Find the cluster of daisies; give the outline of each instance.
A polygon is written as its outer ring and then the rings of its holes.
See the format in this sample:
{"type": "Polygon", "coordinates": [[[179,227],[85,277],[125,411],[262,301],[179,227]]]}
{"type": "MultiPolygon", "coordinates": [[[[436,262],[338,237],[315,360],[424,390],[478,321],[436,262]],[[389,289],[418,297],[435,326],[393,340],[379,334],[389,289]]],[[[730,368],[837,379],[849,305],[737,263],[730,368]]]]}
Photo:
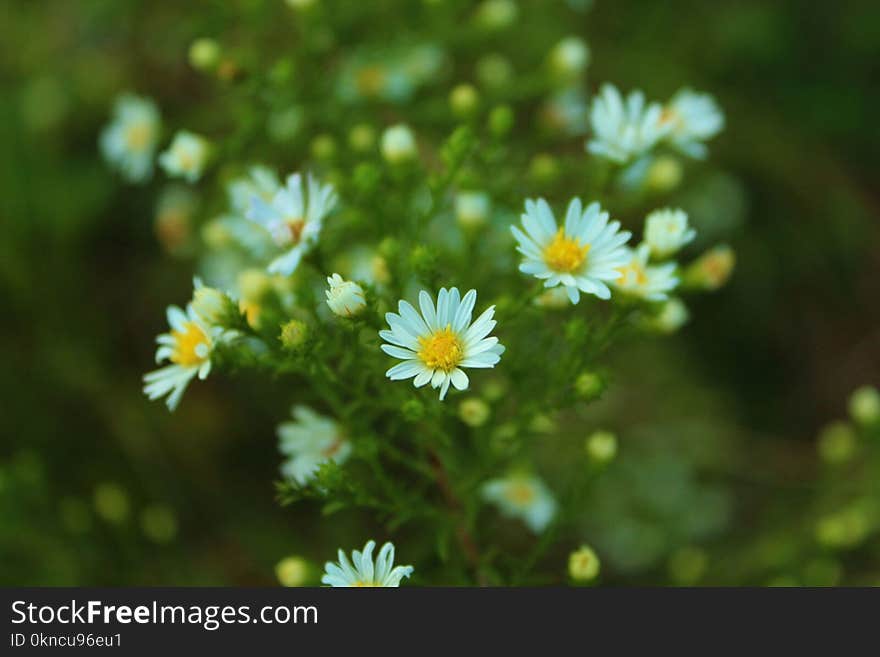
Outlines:
{"type": "MultiPolygon", "coordinates": [[[[144,393],[152,400],[164,398],[169,410],[175,410],[191,380],[207,378],[218,347],[246,339],[242,332],[227,328],[243,315],[253,329],[263,321],[262,299],[268,286],[278,293],[287,312],[298,308],[289,280],[320,241],[324,224],[340,204],[336,190],[310,173],[293,173],[283,179],[269,167],[258,165],[227,184],[228,211],[204,227],[206,243],[232,241],[248,258],[224,269],[232,277],[210,276],[215,288],[195,280],[192,298],[186,308],[168,307],[169,331],[157,337],[156,361],[163,366],[144,376],[144,393]]],[[[687,320],[687,309],[673,294],[682,283],[713,289],[723,282],[733,265],[733,253],[724,246],[709,251],[684,270],[673,258],[696,237],[683,209],[659,209],[646,216],[640,244],[631,243],[632,234],[597,203],[573,198],[558,216],[544,198],[526,200],[519,224],[510,226],[521,260],[518,270],[541,281],[546,291],[534,302],[541,307],[578,304],[584,296],[606,301],[615,296],[655,304],[654,321],[672,331],[687,320]]],[[[586,151],[626,168],[622,176],[645,170],[644,163],[665,147],[695,159],[706,156],[706,141],[723,129],[724,117],[712,97],[685,89],[666,103],[648,102],[639,90],[624,98],[614,86],[605,84],[590,102],[579,81],[591,55],[584,41],[573,37],[558,42],[547,59],[553,76],[562,82],[557,94],[547,102],[546,113],[570,135],[591,132],[586,151]]],[[[471,385],[467,370],[494,368],[506,350],[495,335],[495,306],[479,308],[477,291],[443,287],[435,293],[417,289],[413,303],[400,299],[394,312],[385,313],[386,329],[380,331],[381,351],[397,361],[384,372],[391,381],[410,380],[415,388],[430,385],[444,401],[451,387],[463,392],[471,385]]],[[[209,139],[183,129],[175,134],[166,149],[158,154],[162,133],[160,113],[152,100],[125,94],[115,104],[112,121],[100,135],[99,146],[107,162],[132,184],[149,181],[157,164],[169,176],[193,185],[202,177],[213,155],[209,139]]],[[[299,487],[309,486],[325,463],[345,464],[353,452],[352,438],[340,423],[303,405],[295,405],[290,419],[277,428],[283,478],[299,487]]],[[[427,47],[386,59],[358,52],[347,61],[337,92],[342,100],[361,94],[400,103],[444,62],[441,49],[427,47]],[[401,61],[415,77],[388,74],[403,69],[401,61]]],[[[543,532],[556,518],[557,504],[547,484],[529,472],[514,472],[481,485],[481,498],[535,533],[543,532]]],[[[412,566],[394,566],[394,545],[386,543],[373,560],[374,542],[369,540],[362,551],[339,552],[338,563],[327,563],[322,581],[330,586],[396,586],[413,572],[412,566]]],[[[371,260],[350,281],[330,269],[323,292],[327,310],[342,319],[361,317],[370,304],[360,280],[380,288],[389,276],[384,262],[371,260]]],[[[394,167],[418,158],[415,135],[406,124],[387,127],[378,145],[384,159],[394,167]]],[[[455,216],[464,231],[484,225],[492,209],[487,193],[465,189],[455,196],[455,216]]],[[[450,95],[453,112],[466,116],[477,92],[462,84],[450,95]]],[[[503,61],[485,61],[478,69],[487,80],[503,77],[503,61]]],[[[594,566],[594,554],[578,557],[594,566]]],[[[373,139],[370,126],[360,137],[373,139]]]]}

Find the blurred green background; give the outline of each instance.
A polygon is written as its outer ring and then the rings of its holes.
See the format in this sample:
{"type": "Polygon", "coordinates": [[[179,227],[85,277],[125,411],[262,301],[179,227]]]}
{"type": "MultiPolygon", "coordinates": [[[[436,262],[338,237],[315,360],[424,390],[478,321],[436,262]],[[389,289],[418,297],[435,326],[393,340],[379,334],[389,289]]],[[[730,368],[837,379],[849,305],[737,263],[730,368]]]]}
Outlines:
{"type": "MultiPolygon", "coordinates": [[[[591,46],[590,85],[608,80],[662,99],[684,84],[716,95],[727,116],[727,129],[711,145],[712,171],[699,171],[701,192],[672,199],[697,216],[711,216],[716,239],[730,242],[738,256],[736,273],[726,289],[693,303],[691,324],[673,338],[646,339],[614,355],[615,388],[586,421],[616,430],[622,442],[619,462],[598,482],[584,533],[603,558],[605,584],[793,584],[880,583],[880,543],[876,534],[841,552],[815,544],[812,527],[821,514],[855,503],[874,511],[879,500],[877,458],[843,474],[828,473],[816,456],[815,437],[825,423],[846,415],[846,398],[857,385],[880,382],[880,181],[877,64],[880,59],[880,6],[875,2],[646,2],[607,0],[583,11],[560,2],[522,2],[518,38],[497,48],[527,59],[572,32],[582,35],[591,46]]],[[[278,506],[272,484],[279,462],[273,431],[296,391],[275,390],[256,377],[218,378],[191,387],[175,415],[142,397],[140,376],[152,367],[154,336],[164,328],[163,308],[189,295],[193,262],[166,254],[154,220],[160,182],[139,188],[122,184],[101,161],[95,144],[117,93],[130,89],[156,98],[167,124],[210,113],[219,96],[187,62],[188,45],[198,36],[215,36],[248,61],[257,47],[289,47],[282,0],[170,1],[3,1],[0,34],[0,295],[7,305],[0,327],[0,585],[273,584],[275,562],[293,552],[321,564],[341,545],[357,545],[373,529],[362,517],[344,514],[324,520],[315,508],[278,506]]],[[[339,9],[350,14],[335,38],[340,49],[402,31],[451,47],[455,27],[422,21],[422,4],[381,1],[339,9]]],[[[474,44],[457,43],[452,57],[463,70],[474,44]]],[[[455,77],[418,92],[445,96],[455,77]]],[[[316,54],[316,69],[331,65],[316,54]]]]}

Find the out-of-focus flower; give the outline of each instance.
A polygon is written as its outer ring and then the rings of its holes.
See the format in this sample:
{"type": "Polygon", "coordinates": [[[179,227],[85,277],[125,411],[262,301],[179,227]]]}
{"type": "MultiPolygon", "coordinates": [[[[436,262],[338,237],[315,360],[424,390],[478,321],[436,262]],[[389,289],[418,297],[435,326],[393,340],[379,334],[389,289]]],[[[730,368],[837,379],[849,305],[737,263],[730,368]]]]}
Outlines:
{"type": "Polygon", "coordinates": [[[277,192],[281,189],[281,184],[276,172],[267,166],[261,165],[254,165],[248,169],[247,175],[233,179],[227,186],[227,193],[234,213],[242,218],[246,216],[253,196],[257,196],[267,203],[272,201],[277,192]]]}
{"type": "Polygon", "coordinates": [[[292,319],[281,326],[280,340],[284,348],[291,351],[296,351],[302,348],[305,344],[308,338],[309,332],[308,325],[301,320],[292,319]]]}
{"type": "Polygon", "coordinates": [[[735,265],[735,253],[728,245],[719,245],[709,250],[702,255],[688,267],[684,275],[684,281],[688,287],[712,291],[716,290],[723,286],[729,278],[735,265]]]}
{"type": "Polygon", "coordinates": [[[594,550],[590,547],[586,545],[582,545],[579,549],[570,554],[568,562],[568,572],[572,580],[579,582],[588,582],[594,580],[598,575],[600,571],[600,561],[594,550]]]}
{"type": "Polygon", "coordinates": [[[610,462],[615,458],[617,451],[617,438],[614,433],[607,431],[595,431],[586,440],[585,447],[588,455],[593,462],[603,464],[610,462]]]}
{"type": "Polygon", "coordinates": [[[159,197],[154,222],[154,228],[157,238],[164,249],[171,254],[183,254],[191,246],[193,218],[199,203],[199,199],[190,188],[179,184],[175,184],[164,189],[159,197]]]}
{"type": "Polygon", "coordinates": [[[177,517],[173,510],[167,506],[159,504],[156,504],[145,507],[140,515],[140,523],[142,531],[147,538],[157,544],[167,544],[174,540],[177,534],[178,528],[177,517]]]}
{"type": "Polygon", "coordinates": [[[361,153],[370,151],[374,148],[376,141],[376,131],[371,125],[364,123],[353,126],[349,133],[348,138],[349,144],[353,150],[361,153]]]}
{"type": "Polygon", "coordinates": [[[512,0],[486,0],[477,8],[476,15],[476,22],[480,25],[490,30],[501,30],[506,28],[513,24],[516,20],[519,12],[517,4],[512,0]]]}
{"type": "Polygon", "coordinates": [[[648,151],[672,129],[669,123],[661,123],[662,107],[659,103],[653,102],[646,105],[643,93],[637,90],[630,93],[625,102],[617,88],[610,84],[605,84],[598,95],[593,99],[590,115],[593,138],[588,141],[587,151],[621,164],[642,155],[648,151]]]}
{"type": "Polygon", "coordinates": [[[343,62],[336,84],[336,94],[342,102],[353,103],[365,99],[377,99],[398,104],[407,102],[420,87],[436,79],[440,73],[446,58],[443,49],[432,43],[421,44],[374,50],[357,50],[343,62]]]}
{"type": "Polygon", "coordinates": [[[329,287],[325,292],[327,303],[333,313],[341,317],[350,318],[360,313],[366,306],[366,301],[362,287],[354,282],[345,280],[337,273],[327,278],[329,287]]]}
{"type": "Polygon", "coordinates": [[[342,550],[338,550],[338,563],[326,563],[321,582],[332,587],[399,587],[401,580],[405,577],[409,577],[413,571],[413,566],[394,566],[394,547],[392,543],[388,542],[383,545],[378,554],[374,565],[372,554],[376,544],[371,540],[366,543],[363,552],[353,550],[350,561],[342,550]]]}
{"type": "Polygon", "coordinates": [[[671,297],[666,300],[658,313],[648,318],[647,323],[650,328],[665,334],[671,334],[679,330],[690,318],[689,312],[682,300],[676,297],[671,297]]]}
{"type": "Polygon", "coordinates": [[[170,147],[159,155],[159,163],[169,176],[182,178],[188,182],[195,183],[201,176],[207,163],[210,152],[210,144],[204,137],[187,131],[178,131],[175,135],[170,147]]]}
{"type": "Polygon", "coordinates": [[[221,55],[221,48],[219,43],[213,38],[202,37],[195,40],[191,43],[188,54],[190,64],[196,69],[200,71],[209,71],[213,69],[218,65],[221,55]]]}
{"type": "Polygon", "coordinates": [[[628,259],[618,270],[621,276],[611,283],[617,290],[636,297],[651,301],[663,301],[667,299],[669,294],[678,284],[679,280],[675,275],[676,263],[666,263],[658,265],[649,265],[650,247],[646,244],[641,244],[635,249],[627,249],[628,259]]]}
{"type": "Polygon", "coordinates": [[[121,524],[128,519],[130,512],[130,501],[127,491],[117,484],[104,482],[96,486],[93,495],[93,500],[96,514],[104,520],[113,524],[121,524]]]}
{"type": "Polygon", "coordinates": [[[871,426],[880,423],[880,392],[875,387],[866,385],[858,388],[852,393],[849,399],[849,413],[853,420],[859,424],[865,426],[871,426]]]}
{"type": "Polygon", "coordinates": [[[486,193],[477,191],[462,191],[457,194],[455,198],[455,208],[456,218],[460,226],[468,231],[474,229],[484,226],[488,219],[490,210],[490,201],[489,197],[486,193]]]}
{"type": "Polygon", "coordinates": [[[487,88],[495,90],[505,87],[514,78],[514,70],[512,65],[508,59],[502,55],[497,53],[491,53],[477,60],[475,71],[476,77],[480,84],[487,88]]]}
{"type": "Polygon", "coordinates": [[[835,421],[826,426],[820,433],[817,446],[820,457],[827,463],[837,465],[850,461],[855,454],[857,445],[857,438],[853,427],[846,422],[840,421],[835,421]]]}
{"type": "Polygon", "coordinates": [[[662,127],[667,128],[666,137],[670,144],[686,155],[700,159],[706,156],[708,150],[703,142],[717,135],[724,128],[724,115],[711,95],[698,93],[688,89],[681,89],[663,109],[659,120],[662,127]]]}
{"type": "Polygon", "coordinates": [[[448,290],[442,287],[437,296],[437,306],[425,290],[419,293],[420,314],[409,302],[401,300],[398,305],[399,314],[388,312],[385,317],[391,329],[380,331],[380,336],[388,343],[380,347],[388,355],[405,361],[387,370],[386,376],[394,381],[414,378],[414,387],[420,387],[430,383],[433,388],[440,390],[440,400],[444,399],[450,384],[459,390],[467,390],[470,381],[462,368],[493,368],[505,350],[496,337],[487,337],[495,326],[493,305],[471,322],[477,295],[476,290],[470,290],[461,298],[458,289],[454,287],[448,290]]]}
{"type": "Polygon", "coordinates": [[[211,354],[216,345],[224,336],[224,330],[220,327],[211,327],[198,315],[190,303],[185,312],[176,306],[168,306],[167,317],[171,331],[158,336],[157,341],[159,345],[156,355],[156,362],[170,361],[171,364],[144,375],[144,392],[150,399],[154,400],[167,395],[166,404],[171,411],[175,410],[186,388],[192,379],[197,376],[204,381],[211,369],[211,354]]]}
{"type": "Polygon", "coordinates": [[[288,276],[296,270],[302,258],[312,247],[317,240],[321,230],[323,219],[336,205],[336,195],[333,187],[328,184],[322,185],[309,173],[307,177],[308,194],[304,193],[301,176],[298,172],[287,177],[286,186],[277,191],[270,202],[265,201],[262,197],[256,194],[252,195],[249,208],[247,212],[247,218],[266,229],[277,247],[285,251],[268,264],[268,272],[288,276]]]}
{"type": "Polygon", "coordinates": [[[222,291],[212,287],[205,286],[199,278],[195,278],[192,306],[194,312],[209,326],[221,326],[230,316],[230,310],[233,305],[232,300],[222,291]]]}
{"type": "Polygon", "coordinates": [[[688,218],[687,213],[680,209],[667,208],[654,211],[647,216],[645,223],[644,239],[650,248],[651,255],[655,258],[660,259],[668,258],[693,240],[696,235],[696,231],[688,226],[688,218]]]}
{"type": "Polygon", "coordinates": [[[584,371],[575,379],[574,388],[578,395],[585,399],[590,400],[597,398],[606,388],[606,383],[603,377],[597,373],[592,371],[584,371]]]}
{"type": "Polygon", "coordinates": [[[484,425],[488,420],[491,414],[491,410],[488,404],[478,397],[472,397],[462,401],[459,407],[459,417],[466,425],[477,428],[484,425]]]}
{"type": "Polygon", "coordinates": [[[585,93],[580,88],[569,88],[556,93],[547,100],[542,107],[540,117],[545,128],[552,132],[557,132],[570,137],[580,136],[588,133],[589,121],[589,107],[585,93]]]}
{"type": "Polygon", "coordinates": [[[417,154],[415,138],[411,129],[406,124],[397,124],[386,129],[382,136],[381,143],[381,150],[384,157],[390,164],[399,164],[413,159],[417,154]]]}
{"type": "Polygon", "coordinates": [[[112,122],[101,133],[99,144],[104,157],[110,165],[117,169],[127,181],[135,183],[145,182],[153,175],[153,161],[160,133],[161,125],[159,112],[155,103],[150,99],[127,94],[120,97],[115,103],[112,122]]]}
{"type": "Polygon", "coordinates": [[[309,564],[302,558],[297,556],[288,556],[279,561],[275,567],[275,573],[278,580],[281,585],[287,587],[296,587],[303,586],[309,580],[310,570],[309,564]]]}
{"type": "Polygon", "coordinates": [[[543,291],[533,300],[533,304],[538,307],[553,310],[560,310],[571,306],[566,288],[561,285],[556,287],[547,289],[543,291]]]}
{"type": "Polygon", "coordinates": [[[579,78],[586,70],[590,61],[590,51],[586,41],[573,35],[562,39],[551,50],[548,60],[551,71],[556,77],[563,81],[569,81],[579,78]]]}
{"type": "Polygon", "coordinates": [[[683,168],[677,157],[666,155],[662,155],[653,160],[650,164],[645,175],[645,185],[650,191],[661,193],[668,192],[678,187],[683,177],[683,168]]]}
{"type": "Polygon", "coordinates": [[[474,86],[469,84],[458,84],[450,93],[449,100],[452,111],[456,116],[464,118],[471,116],[479,108],[480,102],[479,94],[474,86]]]}
{"type": "Polygon", "coordinates": [[[496,505],[504,516],[521,519],[534,533],[541,533],[549,524],[556,512],[557,504],[550,491],[541,480],[534,476],[522,473],[516,473],[503,478],[490,480],[483,485],[482,494],[484,499],[496,505]]]}
{"type": "Polygon", "coordinates": [[[280,452],[289,458],[280,466],[283,476],[301,486],[307,485],[314,477],[320,465],[330,460],[341,465],[347,460],[351,453],[353,447],[337,422],[316,412],[306,406],[298,405],[292,408],[293,421],[282,423],[277,430],[280,452]]]}
{"type": "Polygon", "coordinates": [[[842,549],[854,547],[862,543],[872,530],[871,521],[862,505],[855,504],[823,517],[817,522],[815,529],[815,535],[818,542],[824,546],[836,549],[842,549]]]}
{"type": "Polygon", "coordinates": [[[627,262],[628,252],[624,245],[632,234],[620,230],[620,222],[608,222],[609,216],[596,201],[583,209],[580,199],[574,198],[569,204],[564,225],[559,227],[551,209],[544,199],[526,200],[525,211],[521,216],[524,232],[517,226],[510,227],[518,243],[517,250],[525,257],[519,270],[545,281],[545,287],[564,286],[571,302],[578,303],[581,291],[605,299],[610,298],[610,291],[606,283],[619,278],[622,274],[617,269],[627,262]]]}

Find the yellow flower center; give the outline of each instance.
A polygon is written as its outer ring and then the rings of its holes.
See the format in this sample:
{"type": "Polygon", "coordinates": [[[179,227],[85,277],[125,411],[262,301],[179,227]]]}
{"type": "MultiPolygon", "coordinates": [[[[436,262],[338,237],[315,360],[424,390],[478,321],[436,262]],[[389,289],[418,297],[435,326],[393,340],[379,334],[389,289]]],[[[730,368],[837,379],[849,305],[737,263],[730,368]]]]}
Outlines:
{"type": "Polygon", "coordinates": [[[578,240],[565,236],[564,229],[560,228],[552,240],[545,248],[543,254],[545,262],[553,271],[570,273],[580,268],[584,262],[590,249],[589,243],[581,246],[578,240]]]}
{"type": "Polygon", "coordinates": [[[507,487],[505,495],[511,503],[520,506],[526,506],[532,503],[535,497],[535,492],[532,486],[525,482],[516,482],[511,484],[507,487]]]}
{"type": "Polygon", "coordinates": [[[357,72],[356,79],[356,85],[360,93],[366,95],[376,95],[380,93],[385,83],[386,73],[380,66],[368,66],[357,72]]]}
{"type": "Polygon", "coordinates": [[[200,345],[204,345],[210,349],[211,339],[197,323],[191,321],[185,323],[183,331],[172,331],[171,334],[175,340],[174,350],[171,356],[171,361],[183,366],[197,366],[208,359],[208,349],[204,350],[204,355],[200,356],[197,352],[200,345]]]}
{"type": "Polygon", "coordinates": [[[634,261],[616,270],[622,275],[619,281],[622,286],[633,286],[642,287],[646,285],[648,281],[646,270],[638,261],[634,261]]]}
{"type": "Polygon", "coordinates": [[[289,239],[291,243],[295,243],[299,242],[302,233],[305,225],[305,220],[301,217],[289,217],[284,220],[284,223],[289,233],[289,239]]]}
{"type": "Polygon", "coordinates": [[[447,325],[444,329],[439,330],[427,337],[418,337],[420,348],[418,355],[428,369],[438,369],[448,373],[456,368],[463,358],[463,347],[457,335],[451,329],[451,325],[447,325]]]}
{"type": "Polygon", "coordinates": [[[138,151],[143,149],[148,143],[152,135],[151,125],[145,121],[140,121],[129,126],[125,132],[125,139],[126,143],[131,150],[138,151]]]}
{"type": "Polygon", "coordinates": [[[379,587],[375,582],[369,581],[358,580],[353,583],[353,587],[379,587]]]}
{"type": "Polygon", "coordinates": [[[659,121],[661,125],[672,124],[675,131],[680,128],[683,122],[679,113],[673,107],[664,107],[661,113],[659,121]]]}

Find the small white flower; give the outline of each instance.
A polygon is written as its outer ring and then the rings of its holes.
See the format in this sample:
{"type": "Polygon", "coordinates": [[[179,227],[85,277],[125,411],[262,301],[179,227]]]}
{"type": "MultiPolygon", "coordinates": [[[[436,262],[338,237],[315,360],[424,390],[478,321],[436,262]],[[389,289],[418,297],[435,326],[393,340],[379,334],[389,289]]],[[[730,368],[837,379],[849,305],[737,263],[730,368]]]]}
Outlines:
{"type": "Polygon", "coordinates": [[[681,89],[663,109],[660,119],[661,125],[667,129],[667,139],[672,145],[685,154],[698,159],[704,158],[709,151],[703,142],[715,136],[723,129],[725,121],[724,115],[711,95],[698,93],[688,89],[681,89]]]}
{"type": "Polygon", "coordinates": [[[325,573],[322,577],[321,582],[332,587],[399,587],[401,580],[405,577],[409,577],[413,571],[413,566],[393,566],[394,558],[394,545],[387,541],[380,550],[374,564],[372,554],[376,544],[371,540],[366,543],[363,552],[353,550],[350,563],[345,553],[340,549],[338,553],[338,563],[326,562],[325,567],[325,573]]]}
{"type": "Polygon", "coordinates": [[[551,521],[556,512],[557,504],[552,494],[542,481],[534,476],[522,473],[516,473],[506,477],[487,481],[482,488],[483,499],[496,505],[505,516],[520,519],[535,533],[541,533],[551,521]]]}
{"type": "Polygon", "coordinates": [[[115,103],[112,122],[102,131],[99,141],[100,149],[105,159],[122,174],[125,179],[131,182],[146,182],[153,174],[153,160],[158,141],[161,126],[159,112],[154,102],[149,99],[127,94],[120,97],[115,103]]]}
{"type": "Polygon", "coordinates": [[[295,271],[304,254],[310,250],[319,237],[324,217],[334,208],[336,201],[336,195],[331,185],[321,185],[310,173],[307,177],[308,194],[304,193],[301,175],[297,173],[288,176],[285,187],[278,190],[269,203],[257,194],[252,194],[247,212],[247,218],[263,227],[270,235],[277,248],[285,250],[283,254],[275,258],[268,266],[268,272],[288,276],[295,271]]]}
{"type": "Polygon", "coordinates": [[[159,155],[159,163],[169,176],[182,178],[188,182],[193,183],[200,178],[208,159],[210,148],[209,142],[203,137],[187,131],[178,131],[168,149],[159,155]]]}
{"type": "Polygon", "coordinates": [[[359,314],[366,306],[366,302],[363,289],[357,283],[345,280],[337,273],[327,278],[329,288],[325,291],[328,307],[338,316],[349,318],[359,314]]]}
{"type": "Polygon", "coordinates": [[[659,103],[653,102],[646,105],[643,93],[637,90],[630,93],[625,102],[616,87],[605,83],[593,101],[590,113],[590,120],[594,137],[586,145],[589,152],[605,157],[617,163],[624,163],[647,152],[670,131],[671,126],[661,121],[663,109],[659,103]]]}
{"type": "Polygon", "coordinates": [[[610,298],[610,291],[606,283],[620,277],[617,267],[626,262],[627,254],[623,246],[632,234],[621,230],[618,221],[608,222],[609,216],[596,201],[583,210],[580,199],[574,198],[569,204],[564,225],[559,228],[552,211],[544,199],[526,201],[525,212],[521,217],[524,232],[517,226],[511,227],[518,244],[517,250],[525,257],[519,268],[522,272],[545,280],[545,287],[564,286],[572,304],[578,303],[581,291],[605,299],[610,298]]]}
{"type": "Polygon", "coordinates": [[[405,361],[387,370],[386,376],[394,381],[414,378],[414,387],[420,387],[430,383],[433,388],[440,388],[440,400],[444,399],[450,384],[459,390],[467,389],[470,381],[462,368],[493,368],[499,361],[504,349],[496,337],[486,337],[495,326],[494,306],[489,307],[471,324],[472,314],[477,295],[476,290],[470,290],[461,298],[458,288],[441,288],[438,294],[436,308],[430,295],[422,290],[419,295],[420,314],[409,303],[401,300],[398,306],[399,314],[387,312],[386,319],[391,329],[380,331],[380,335],[388,344],[380,346],[386,354],[405,361]]]}
{"type": "Polygon", "coordinates": [[[649,245],[652,256],[659,259],[667,258],[692,241],[696,235],[696,231],[688,226],[688,215],[682,210],[669,208],[654,211],[647,216],[645,224],[644,241],[649,245]]]}
{"type": "Polygon", "coordinates": [[[168,395],[166,403],[170,411],[175,410],[189,382],[196,376],[203,380],[207,377],[211,369],[211,355],[215,345],[225,336],[222,327],[210,327],[195,311],[190,303],[185,312],[176,306],[168,306],[167,317],[171,332],[158,335],[157,342],[159,346],[156,353],[156,363],[168,360],[171,364],[144,375],[144,393],[152,400],[168,395]]]}
{"type": "Polygon", "coordinates": [[[667,293],[676,288],[679,281],[675,274],[676,263],[668,263],[657,265],[648,265],[650,254],[650,247],[646,244],[641,244],[635,249],[626,249],[628,258],[624,264],[618,268],[621,277],[612,283],[614,287],[624,293],[650,301],[665,301],[668,297],[667,293]]]}
{"type": "Polygon", "coordinates": [[[397,124],[386,129],[382,135],[381,144],[381,150],[383,155],[388,162],[392,164],[398,164],[414,158],[417,153],[415,139],[411,129],[406,124],[397,124]]]}
{"type": "Polygon", "coordinates": [[[277,430],[280,452],[290,458],[282,464],[281,471],[284,477],[293,481],[300,486],[305,486],[311,481],[320,465],[328,461],[342,465],[351,454],[352,446],[339,425],[331,419],[321,415],[306,406],[293,406],[292,413],[294,420],[280,424],[277,430]]]}
{"type": "Polygon", "coordinates": [[[192,307],[195,313],[208,325],[219,325],[226,314],[231,302],[228,296],[216,288],[205,286],[201,280],[197,276],[194,280],[194,289],[192,307]]]}

